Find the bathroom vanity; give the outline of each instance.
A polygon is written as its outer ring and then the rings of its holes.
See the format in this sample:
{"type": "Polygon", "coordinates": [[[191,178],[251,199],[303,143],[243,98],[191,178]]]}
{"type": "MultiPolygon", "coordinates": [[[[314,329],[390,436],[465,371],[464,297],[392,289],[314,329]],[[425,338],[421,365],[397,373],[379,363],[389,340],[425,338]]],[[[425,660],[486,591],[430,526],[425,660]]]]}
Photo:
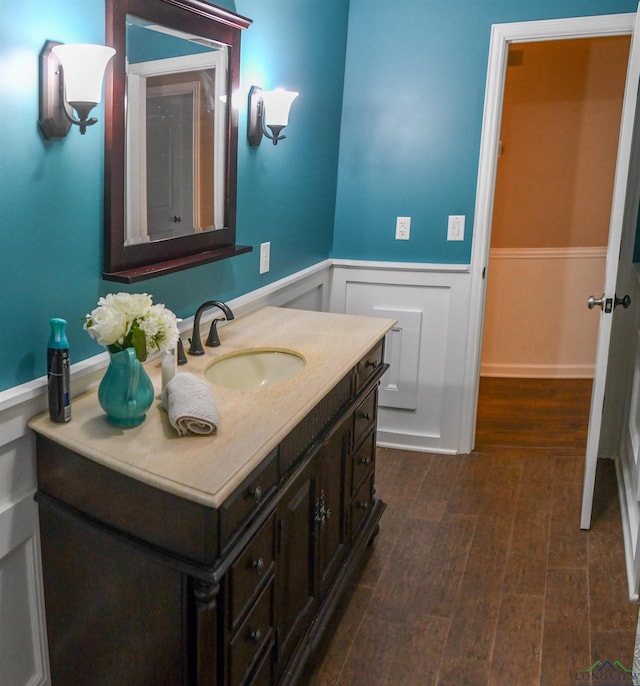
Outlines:
{"type": "MultiPolygon", "coordinates": [[[[221,421],[216,435],[178,437],[157,399],[142,426],[124,430],[108,425],[93,391],[74,400],[72,422],[56,426],[44,415],[30,422],[37,439],[38,492],[47,624],[53,685],[132,686],[296,684],[374,537],[385,505],[375,494],[377,385],[387,366],[383,362],[384,335],[395,324],[392,320],[266,307],[230,323],[221,330],[222,345],[178,369],[202,375],[216,359],[242,350],[271,349],[296,352],[306,364],[294,377],[260,390],[244,391],[212,386],[221,421]]],[[[160,392],[160,360],[146,365],[156,391],[160,392]]]]}

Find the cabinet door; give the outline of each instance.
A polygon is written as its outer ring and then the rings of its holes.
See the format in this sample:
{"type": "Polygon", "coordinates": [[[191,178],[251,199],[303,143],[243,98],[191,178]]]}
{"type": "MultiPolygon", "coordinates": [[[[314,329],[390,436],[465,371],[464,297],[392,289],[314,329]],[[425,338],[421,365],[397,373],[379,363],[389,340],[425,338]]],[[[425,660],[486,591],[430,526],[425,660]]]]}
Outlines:
{"type": "Polygon", "coordinates": [[[311,460],[286,489],[278,506],[278,546],[276,572],[277,580],[276,618],[278,635],[277,663],[279,672],[285,667],[299,640],[308,626],[316,609],[315,578],[316,559],[315,548],[315,516],[317,480],[316,464],[315,460],[311,460]]]}
{"type": "Polygon", "coordinates": [[[344,493],[345,457],[348,451],[351,437],[351,428],[352,416],[350,415],[327,440],[320,449],[317,459],[319,470],[319,491],[316,515],[318,540],[319,586],[319,597],[324,596],[337,572],[345,551],[345,536],[346,526],[345,522],[344,493]]]}

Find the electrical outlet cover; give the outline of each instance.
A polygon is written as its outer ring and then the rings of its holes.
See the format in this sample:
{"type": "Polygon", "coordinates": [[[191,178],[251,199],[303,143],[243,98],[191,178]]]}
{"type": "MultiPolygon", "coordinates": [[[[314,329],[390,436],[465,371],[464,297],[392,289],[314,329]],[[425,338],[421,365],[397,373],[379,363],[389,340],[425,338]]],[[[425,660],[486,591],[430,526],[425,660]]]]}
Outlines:
{"type": "Polygon", "coordinates": [[[396,224],[396,232],[395,236],[396,240],[409,240],[410,236],[410,231],[411,217],[397,217],[396,224]]]}

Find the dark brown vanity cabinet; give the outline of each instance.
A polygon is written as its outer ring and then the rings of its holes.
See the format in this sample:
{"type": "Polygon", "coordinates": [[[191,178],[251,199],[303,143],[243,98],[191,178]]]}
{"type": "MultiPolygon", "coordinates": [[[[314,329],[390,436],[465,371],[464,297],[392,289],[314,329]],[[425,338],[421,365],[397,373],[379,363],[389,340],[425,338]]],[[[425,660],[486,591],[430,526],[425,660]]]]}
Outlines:
{"type": "Polygon", "coordinates": [[[303,636],[336,575],[344,558],[346,537],[344,505],[344,481],[347,452],[350,446],[352,417],[350,414],[316,450],[311,460],[301,468],[285,491],[277,511],[279,529],[276,620],[278,636],[276,666],[276,679],[289,664],[293,652],[303,636]]]}
{"type": "Polygon", "coordinates": [[[317,599],[315,577],[316,560],[315,531],[315,517],[317,486],[317,466],[313,462],[304,466],[285,490],[277,510],[279,533],[277,581],[277,606],[276,610],[277,632],[276,677],[284,671],[299,641],[312,619],[316,609],[317,599]]]}
{"type": "Polygon", "coordinates": [[[346,461],[350,452],[352,435],[351,416],[347,421],[343,421],[332,435],[323,445],[318,454],[319,478],[319,489],[315,517],[318,546],[318,591],[321,598],[326,594],[344,558],[348,519],[344,510],[345,496],[346,461]]]}
{"type": "Polygon", "coordinates": [[[76,686],[81,683],[105,686],[271,686],[297,683],[376,531],[385,505],[374,496],[377,384],[384,371],[382,341],[344,377],[264,460],[219,508],[211,508],[165,492],[108,469],[38,434],[38,473],[44,583],[53,686],[76,686]]]}

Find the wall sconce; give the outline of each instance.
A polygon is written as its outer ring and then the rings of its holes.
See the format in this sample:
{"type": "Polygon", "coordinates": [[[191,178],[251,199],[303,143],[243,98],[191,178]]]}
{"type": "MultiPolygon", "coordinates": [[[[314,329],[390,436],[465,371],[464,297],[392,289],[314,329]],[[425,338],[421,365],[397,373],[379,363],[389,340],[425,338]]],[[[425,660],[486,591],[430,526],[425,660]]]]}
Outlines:
{"type": "Polygon", "coordinates": [[[86,44],[62,44],[47,40],[40,54],[40,100],[39,125],[46,139],[60,139],[66,136],[72,123],[79,126],[81,135],[85,133],[86,127],[97,122],[96,118],[89,118],[90,111],[101,101],[102,84],[105,68],[116,50],[106,46],[86,44]]]}
{"type": "Polygon", "coordinates": [[[288,124],[289,111],[293,100],[298,96],[298,92],[286,91],[282,89],[277,89],[273,91],[264,91],[256,86],[252,86],[249,92],[248,125],[248,139],[251,147],[259,146],[263,135],[270,139],[275,145],[286,137],[280,133],[288,124]],[[267,126],[272,132],[267,131],[267,126]]]}

